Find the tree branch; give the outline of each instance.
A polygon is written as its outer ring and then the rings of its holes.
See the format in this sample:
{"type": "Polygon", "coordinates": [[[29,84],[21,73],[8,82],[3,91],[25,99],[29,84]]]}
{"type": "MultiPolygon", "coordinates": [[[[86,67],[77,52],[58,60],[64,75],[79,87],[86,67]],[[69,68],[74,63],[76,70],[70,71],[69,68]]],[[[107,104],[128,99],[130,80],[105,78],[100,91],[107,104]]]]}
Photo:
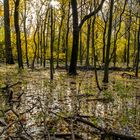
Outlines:
{"type": "Polygon", "coordinates": [[[92,12],[87,15],[84,16],[79,25],[79,29],[81,29],[85,21],[89,19],[90,17],[96,15],[94,14],[99,13],[97,12],[101,10],[103,5],[105,1],[106,0],[102,0],[100,4],[97,9],[96,9],[92,12]]]}
{"type": "Polygon", "coordinates": [[[104,135],[114,137],[112,138],[116,138],[122,140],[136,140],[136,138],[135,137],[122,134],[116,133],[117,132],[108,131],[105,129],[98,126],[96,126],[91,122],[85,119],[84,119],[77,117],[75,121],[77,121],[83,123],[92,127],[98,130],[104,134],[104,135]]]}

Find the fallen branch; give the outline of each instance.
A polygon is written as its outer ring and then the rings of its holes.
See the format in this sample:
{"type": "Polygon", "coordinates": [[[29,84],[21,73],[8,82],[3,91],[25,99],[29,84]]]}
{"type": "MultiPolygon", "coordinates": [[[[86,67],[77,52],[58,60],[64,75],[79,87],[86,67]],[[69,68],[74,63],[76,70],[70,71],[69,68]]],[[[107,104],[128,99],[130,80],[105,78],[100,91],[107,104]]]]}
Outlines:
{"type": "Polygon", "coordinates": [[[13,125],[18,121],[15,121],[11,123],[6,126],[2,131],[1,133],[0,131],[0,135],[1,137],[4,133],[5,132],[13,125]]]}
{"type": "Polygon", "coordinates": [[[7,85],[4,87],[0,88],[2,90],[6,90],[12,87],[22,83],[23,82],[18,82],[16,83],[15,83],[11,85],[7,85]]]}
{"type": "Polygon", "coordinates": [[[28,137],[30,137],[31,140],[35,140],[34,139],[27,131],[24,127],[20,119],[19,113],[18,115],[11,107],[11,110],[17,118],[17,120],[19,123],[22,129],[28,137]]]}
{"type": "Polygon", "coordinates": [[[86,120],[78,117],[76,117],[75,121],[80,122],[81,122],[94,128],[101,132],[104,136],[109,136],[115,138],[113,139],[127,140],[136,140],[136,138],[132,136],[129,136],[121,134],[115,133],[117,132],[108,131],[105,129],[104,128],[95,126],[92,122],[86,120]]]}
{"type": "MultiPolygon", "coordinates": [[[[50,136],[55,136],[55,138],[71,138],[72,136],[72,134],[70,133],[57,133],[53,135],[50,136]]],[[[76,139],[84,140],[83,139],[83,138],[77,134],[74,134],[76,139]]]]}
{"type": "Polygon", "coordinates": [[[139,78],[131,74],[127,73],[123,73],[121,74],[122,78],[135,79],[139,78]]]}
{"type": "MultiPolygon", "coordinates": [[[[109,67],[109,70],[118,71],[129,71],[127,72],[131,71],[134,71],[134,68],[130,67],[126,68],[118,67],[109,67]]],[[[94,66],[77,66],[77,69],[82,71],[95,70],[95,68],[94,66]]],[[[99,65],[96,69],[97,70],[104,70],[104,67],[100,66],[99,65]]],[[[57,69],[62,69],[62,70],[66,68],[63,66],[61,66],[57,69]]]]}

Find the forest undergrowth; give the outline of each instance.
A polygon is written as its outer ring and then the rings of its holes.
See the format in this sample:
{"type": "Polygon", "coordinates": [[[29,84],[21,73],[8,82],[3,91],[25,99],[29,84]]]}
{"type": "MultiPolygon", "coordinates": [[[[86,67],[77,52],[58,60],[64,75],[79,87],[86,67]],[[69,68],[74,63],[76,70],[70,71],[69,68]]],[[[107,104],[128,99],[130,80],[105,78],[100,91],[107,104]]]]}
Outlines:
{"type": "MultiPolygon", "coordinates": [[[[14,64],[13,66],[6,66],[0,67],[0,102],[1,100],[0,109],[0,139],[4,140],[10,138],[16,140],[21,139],[26,140],[30,139],[39,140],[45,139],[49,140],[54,139],[68,139],[72,140],[79,139],[88,140],[113,139],[117,138],[124,139],[140,139],[140,79],[134,79],[130,77],[125,77],[121,75],[125,72],[119,71],[110,71],[110,82],[107,90],[99,91],[96,85],[94,71],[89,70],[85,71],[78,71],[78,76],[70,76],[63,70],[55,70],[54,76],[54,80],[49,80],[49,70],[43,69],[34,70],[26,69],[19,71],[14,64]]],[[[103,71],[99,69],[98,76],[100,85],[102,86],[103,71]]],[[[133,72],[126,72],[132,75],[133,75],[133,72]]]]}

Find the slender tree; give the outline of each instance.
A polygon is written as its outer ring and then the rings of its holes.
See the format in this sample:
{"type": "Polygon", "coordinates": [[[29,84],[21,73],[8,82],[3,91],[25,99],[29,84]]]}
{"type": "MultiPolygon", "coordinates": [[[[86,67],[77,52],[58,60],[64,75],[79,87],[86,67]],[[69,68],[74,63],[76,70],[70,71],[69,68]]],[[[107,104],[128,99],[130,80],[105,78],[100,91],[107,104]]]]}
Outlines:
{"type": "Polygon", "coordinates": [[[102,11],[103,22],[104,20],[104,25],[103,38],[103,44],[102,57],[102,63],[104,64],[105,63],[105,59],[106,47],[106,34],[107,30],[108,16],[108,11],[107,14],[106,19],[105,17],[103,12],[102,11]]]}
{"type": "MultiPolygon", "coordinates": [[[[80,45],[79,53],[79,57],[80,63],[82,66],[83,61],[83,57],[82,52],[83,48],[81,47],[83,47],[82,42],[82,30],[80,30],[79,37],[80,35],[79,40],[79,47],[80,45]]],[[[80,13],[80,20],[82,20],[83,14],[83,0],[80,1],[81,6],[80,13]]]]}
{"type": "MultiPolygon", "coordinates": [[[[95,77],[97,88],[101,91],[102,90],[99,83],[98,79],[98,75],[96,66],[97,58],[95,46],[95,28],[96,16],[94,16],[94,18],[92,22],[92,43],[93,53],[93,57],[94,61],[93,59],[94,63],[95,73],[95,77]]],[[[95,0],[94,1],[94,6],[95,4],[95,0]]]]}
{"type": "MultiPolygon", "coordinates": [[[[140,56],[140,18],[139,20],[139,25],[138,34],[137,39],[138,37],[137,42],[137,49],[138,47],[137,51],[136,64],[136,71],[135,76],[138,77],[139,66],[140,56]]],[[[139,4],[140,6],[140,3],[139,4]]]]}
{"type": "Polygon", "coordinates": [[[68,49],[69,39],[68,41],[70,26],[69,28],[70,18],[70,1],[69,3],[68,9],[67,22],[67,26],[66,39],[65,38],[66,44],[65,42],[66,47],[65,47],[66,49],[65,54],[66,52],[66,56],[65,65],[67,71],[68,69],[68,49]]]}
{"type": "Polygon", "coordinates": [[[39,29],[39,24],[37,19],[37,23],[34,34],[33,39],[35,47],[35,49],[32,63],[32,69],[34,69],[35,61],[37,54],[38,45],[36,40],[36,36],[37,32],[39,29]]]}
{"type": "Polygon", "coordinates": [[[48,14],[49,12],[49,8],[46,10],[44,23],[43,28],[43,65],[45,69],[46,63],[46,51],[48,44],[47,37],[48,39],[48,32],[49,28],[48,30],[49,27],[49,18],[48,14]],[[47,18],[48,20],[48,25],[47,22],[47,18]],[[47,31],[47,35],[46,36],[46,31],[47,31]],[[46,26],[47,24],[47,28],[46,26]],[[46,30],[46,29],[47,29],[47,30],[46,30]]]}
{"type": "Polygon", "coordinates": [[[62,28],[64,17],[65,16],[63,10],[64,12],[63,5],[64,7],[63,3],[61,9],[62,9],[62,13],[61,18],[59,29],[58,40],[57,53],[57,67],[59,67],[59,60],[60,46],[61,36],[62,28]]]}
{"type": "Polygon", "coordinates": [[[50,49],[50,79],[53,80],[53,54],[54,40],[54,23],[52,22],[54,22],[53,18],[54,20],[53,15],[54,12],[52,11],[54,11],[52,5],[51,6],[51,11],[50,15],[51,21],[51,36],[50,49]]]}
{"type": "Polygon", "coordinates": [[[27,18],[27,2],[28,1],[24,0],[24,22],[23,20],[24,28],[24,33],[25,45],[25,49],[26,61],[27,67],[29,67],[29,63],[28,52],[28,48],[27,35],[26,23],[27,21],[26,22],[27,18]]]}
{"type": "Polygon", "coordinates": [[[128,41],[127,46],[127,67],[129,67],[130,59],[130,45],[131,33],[131,29],[132,19],[132,15],[131,17],[132,12],[130,8],[129,14],[130,12],[130,17],[128,21],[129,26],[128,24],[128,29],[127,38],[128,36],[127,41],[128,41]]]}
{"type": "Polygon", "coordinates": [[[14,19],[14,22],[16,34],[16,44],[17,48],[18,60],[18,64],[19,68],[23,68],[22,52],[21,43],[20,33],[19,20],[19,12],[20,0],[16,0],[15,3],[14,19]]]}
{"type": "Polygon", "coordinates": [[[113,13],[114,1],[115,0],[111,0],[110,5],[110,11],[109,15],[110,13],[109,18],[108,33],[107,43],[106,52],[106,57],[105,61],[104,76],[103,81],[104,83],[108,83],[109,75],[109,64],[110,50],[111,42],[112,28],[113,13]]]}
{"type": "Polygon", "coordinates": [[[92,19],[88,20],[87,25],[87,45],[86,43],[87,47],[86,60],[86,66],[87,66],[91,65],[89,63],[89,55],[90,41],[90,32],[91,24],[91,20],[92,19]]]}
{"type": "Polygon", "coordinates": [[[117,51],[116,53],[117,49],[117,45],[118,37],[121,27],[122,21],[122,17],[125,11],[126,6],[127,4],[127,0],[125,0],[124,5],[119,17],[119,23],[117,28],[117,19],[116,21],[117,17],[116,17],[114,25],[114,46],[112,54],[111,52],[110,62],[112,58],[113,57],[114,68],[115,66],[116,68],[117,55],[117,51]]]}

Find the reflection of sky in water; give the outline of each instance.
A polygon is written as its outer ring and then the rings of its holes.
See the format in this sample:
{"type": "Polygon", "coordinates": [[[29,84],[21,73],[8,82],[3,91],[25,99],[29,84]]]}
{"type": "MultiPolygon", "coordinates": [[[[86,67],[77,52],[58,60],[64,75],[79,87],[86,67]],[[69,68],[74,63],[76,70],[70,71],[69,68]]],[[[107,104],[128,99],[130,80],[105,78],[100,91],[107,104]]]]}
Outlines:
{"type": "MultiPolygon", "coordinates": [[[[78,86],[75,84],[70,85],[70,81],[65,81],[65,83],[61,82],[61,81],[56,84],[53,85],[49,84],[46,86],[44,86],[44,82],[40,80],[41,81],[36,81],[28,84],[26,89],[25,90],[27,96],[25,100],[26,100],[26,104],[27,106],[31,106],[32,104],[36,104],[36,107],[34,108],[32,113],[27,116],[29,119],[28,126],[32,126],[33,130],[31,131],[36,132],[42,128],[38,128],[35,123],[39,112],[41,112],[40,104],[38,102],[38,98],[39,96],[43,109],[48,109],[55,113],[62,113],[66,115],[71,114],[73,114],[73,112],[76,108],[78,106],[78,102],[76,96],[78,94],[77,89],[78,91],[78,86]],[[46,106],[47,104],[47,108],[46,106]]],[[[92,106],[94,102],[87,103],[84,97],[83,99],[82,99],[80,99],[80,104],[81,106],[79,112],[83,115],[88,115],[92,116],[94,112],[94,114],[98,121],[97,120],[99,126],[106,127],[105,118],[106,117],[111,120],[115,119],[114,116],[115,115],[119,116],[118,111],[119,110],[121,110],[122,104],[121,106],[122,102],[121,101],[113,102],[115,103],[110,103],[106,105],[105,104],[101,102],[97,102],[96,105],[96,106],[94,109],[92,106]],[[113,107],[115,106],[116,103],[117,107],[113,107]]],[[[120,126],[119,119],[116,125],[120,126]]],[[[87,84],[87,86],[92,84],[90,82],[85,84],[87,84]]],[[[123,128],[124,132],[126,131],[125,127],[124,129],[123,128]]],[[[121,130],[123,129],[119,128],[117,129],[123,131],[121,130]]],[[[54,115],[52,114],[51,114],[52,116],[54,115]]]]}
{"type": "MultiPolygon", "coordinates": [[[[29,133],[31,132],[37,135],[45,128],[43,128],[43,124],[42,122],[43,116],[41,116],[42,108],[41,110],[42,107],[46,114],[46,119],[55,117],[57,116],[52,113],[48,112],[45,110],[49,110],[60,115],[60,114],[65,116],[72,115],[73,115],[76,108],[80,106],[78,112],[82,115],[92,116],[98,125],[102,127],[106,127],[107,125],[112,128],[113,122],[115,122],[115,127],[113,127],[113,129],[119,132],[133,134],[131,130],[134,126],[128,128],[129,125],[125,125],[122,123],[122,119],[126,119],[132,123],[132,125],[135,118],[134,117],[132,113],[131,115],[128,111],[133,108],[135,104],[131,104],[133,99],[128,100],[128,98],[126,101],[120,98],[116,95],[114,93],[114,97],[117,97],[115,101],[111,103],[104,104],[103,102],[96,101],[91,99],[93,99],[98,98],[97,93],[95,86],[95,84],[93,84],[93,79],[89,75],[90,81],[89,79],[85,80],[83,80],[81,88],[79,92],[78,93],[79,87],[79,81],[80,81],[77,77],[77,79],[67,77],[64,73],[61,73],[61,78],[58,73],[56,73],[54,81],[52,83],[48,80],[49,78],[48,71],[45,71],[45,72],[37,74],[35,71],[33,76],[32,74],[33,79],[27,79],[28,83],[23,85],[24,87],[23,89],[25,93],[23,97],[21,106],[19,110],[21,110],[25,111],[33,107],[34,105],[34,109],[31,112],[26,114],[27,122],[26,122],[29,133]],[[82,97],[77,95],[82,95],[84,94],[93,94],[93,96],[82,97]],[[40,99],[40,102],[37,100],[40,99]],[[106,123],[109,122],[109,124],[106,123]],[[88,101],[86,100],[89,99],[88,101]],[[40,104],[41,101],[41,106],[40,104]]],[[[89,77],[85,77],[85,79],[87,78],[89,77]]]]}

